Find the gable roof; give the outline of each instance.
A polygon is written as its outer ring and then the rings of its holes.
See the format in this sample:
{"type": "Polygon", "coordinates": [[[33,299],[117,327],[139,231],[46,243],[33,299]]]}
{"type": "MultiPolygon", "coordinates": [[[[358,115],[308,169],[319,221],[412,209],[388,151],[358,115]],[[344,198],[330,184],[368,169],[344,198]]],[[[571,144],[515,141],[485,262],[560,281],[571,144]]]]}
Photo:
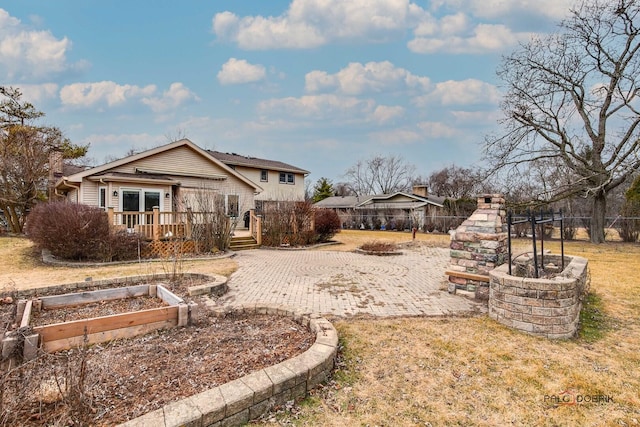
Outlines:
{"type": "MultiPolygon", "coordinates": [[[[82,182],[82,179],[92,176],[109,174],[113,175],[110,170],[139,160],[153,156],[166,151],[185,146],[191,149],[228,173],[258,191],[262,191],[262,188],[250,180],[234,170],[219,160],[213,157],[206,151],[202,149],[186,138],[167,144],[129,156],[92,168],[87,169],[68,176],[61,177],[56,184],[57,187],[64,182],[82,182]]],[[[171,175],[171,171],[167,170],[161,171],[144,171],[146,176],[157,175],[171,175]]],[[[218,179],[224,179],[224,176],[217,176],[218,179]]],[[[180,176],[185,174],[176,174],[180,176]]]]}
{"type": "Polygon", "coordinates": [[[394,192],[396,193],[370,196],[368,200],[363,201],[360,205],[368,204],[373,203],[407,203],[399,201],[394,202],[393,199],[397,198],[401,196],[412,200],[412,203],[420,203],[434,205],[439,207],[443,207],[443,203],[446,198],[441,197],[429,196],[422,196],[411,193],[399,192],[394,192]]]}
{"type": "Polygon", "coordinates": [[[371,198],[373,196],[331,196],[315,203],[314,202],[314,206],[325,208],[354,208],[360,204],[371,198]]]}
{"type": "Polygon", "coordinates": [[[372,205],[382,205],[386,208],[407,208],[407,204],[412,208],[417,208],[429,205],[443,207],[444,198],[431,196],[426,197],[408,193],[400,192],[390,194],[359,196],[332,196],[315,203],[314,206],[325,208],[345,208],[364,209],[372,205]],[[393,201],[400,196],[410,200],[408,201],[393,201]]]}
{"type": "Polygon", "coordinates": [[[211,150],[206,150],[210,155],[222,162],[228,165],[249,167],[259,169],[263,169],[304,174],[305,175],[311,172],[283,162],[241,155],[234,153],[227,153],[211,150]]]}

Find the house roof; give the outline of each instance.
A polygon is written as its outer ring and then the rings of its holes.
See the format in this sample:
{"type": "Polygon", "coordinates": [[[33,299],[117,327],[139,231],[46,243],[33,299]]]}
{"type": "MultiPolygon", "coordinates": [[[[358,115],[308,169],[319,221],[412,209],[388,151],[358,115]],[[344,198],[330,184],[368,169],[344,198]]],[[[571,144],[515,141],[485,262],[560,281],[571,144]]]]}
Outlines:
{"type": "MultiPolygon", "coordinates": [[[[111,172],[111,169],[173,149],[184,146],[188,147],[215,164],[229,174],[237,178],[251,187],[258,191],[262,191],[262,188],[241,174],[232,169],[228,165],[214,157],[187,139],[177,141],[129,156],[92,168],[81,171],[68,176],[61,177],[55,185],[59,188],[67,187],[69,182],[78,183],[82,182],[83,178],[87,178],[99,175],[106,176],[108,173],[110,177],[115,178],[118,174],[111,172]]],[[[154,175],[160,177],[159,179],[172,175],[170,170],[156,170],[152,171],[148,170],[140,170],[139,173],[134,175],[141,179],[154,179],[154,175]]],[[[222,179],[222,175],[217,175],[212,178],[222,179]]]]}
{"type": "Polygon", "coordinates": [[[398,209],[407,208],[419,208],[428,205],[432,205],[442,207],[445,198],[430,196],[426,197],[408,193],[400,192],[390,194],[359,196],[332,196],[315,203],[314,206],[333,209],[342,208],[364,209],[373,205],[382,205],[386,208],[398,209]],[[404,200],[393,200],[400,197],[406,198],[404,200]]]}
{"type": "Polygon", "coordinates": [[[116,182],[146,182],[151,183],[177,185],[181,182],[168,175],[141,173],[111,172],[102,174],[93,175],[87,178],[93,181],[116,182]]]}
{"type": "Polygon", "coordinates": [[[416,202],[421,202],[427,204],[434,205],[442,208],[445,199],[444,197],[428,196],[424,196],[418,195],[411,193],[399,192],[395,192],[397,193],[377,195],[372,196],[367,200],[360,204],[364,204],[368,202],[373,203],[403,203],[398,201],[394,202],[392,199],[405,196],[404,197],[412,199],[416,202]]]}
{"type": "Polygon", "coordinates": [[[331,196],[315,203],[314,206],[325,208],[330,208],[334,209],[341,208],[354,208],[361,203],[369,199],[373,196],[331,196]]]}
{"type": "Polygon", "coordinates": [[[263,169],[297,173],[303,174],[305,175],[311,172],[283,162],[277,161],[242,155],[234,153],[225,153],[211,150],[207,150],[208,153],[220,161],[228,165],[249,167],[259,169],[263,169]]]}

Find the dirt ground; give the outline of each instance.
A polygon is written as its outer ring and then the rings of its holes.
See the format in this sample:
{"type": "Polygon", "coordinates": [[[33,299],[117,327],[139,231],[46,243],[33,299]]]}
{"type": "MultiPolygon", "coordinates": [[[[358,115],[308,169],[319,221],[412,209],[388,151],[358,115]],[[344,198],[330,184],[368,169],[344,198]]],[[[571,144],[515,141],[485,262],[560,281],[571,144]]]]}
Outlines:
{"type": "MultiPolygon", "coordinates": [[[[118,424],[159,408],[170,402],[193,395],[293,357],[307,350],[313,343],[314,335],[291,319],[275,316],[231,316],[216,319],[201,308],[193,326],[153,332],[138,338],[94,345],[84,348],[42,355],[37,359],[20,365],[4,360],[0,377],[0,426],[54,426],[81,425],[104,426],[118,424]]],[[[31,326],[51,324],[166,306],[159,298],[135,297],[42,311],[32,313],[31,326]]],[[[15,292],[5,290],[0,295],[0,323],[3,331],[17,329],[15,292]]],[[[188,302],[194,302],[204,307],[203,297],[188,297],[188,287],[201,284],[197,278],[162,284],[188,302]]]]}
{"type": "Polygon", "coordinates": [[[117,424],[159,408],[167,403],[187,397],[241,377],[249,373],[278,363],[303,352],[313,344],[314,335],[290,319],[274,316],[231,316],[220,319],[203,314],[193,326],[155,332],[135,339],[112,342],[46,355],[15,368],[5,369],[0,378],[0,425],[23,426],[52,425],[84,425],[103,426],[117,424]]]}

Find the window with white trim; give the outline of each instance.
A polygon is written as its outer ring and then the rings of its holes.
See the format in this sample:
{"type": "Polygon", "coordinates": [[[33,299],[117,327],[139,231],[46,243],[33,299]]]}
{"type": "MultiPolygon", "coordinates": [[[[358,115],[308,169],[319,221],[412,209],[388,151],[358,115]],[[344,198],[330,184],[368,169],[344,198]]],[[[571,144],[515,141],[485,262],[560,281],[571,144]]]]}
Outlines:
{"type": "Polygon", "coordinates": [[[100,208],[105,209],[107,205],[106,201],[107,195],[107,188],[102,186],[100,187],[99,188],[99,200],[98,200],[100,208]]]}
{"type": "Polygon", "coordinates": [[[268,171],[266,170],[261,170],[260,175],[260,180],[263,182],[268,182],[268,171]]]}
{"type": "Polygon", "coordinates": [[[295,180],[294,175],[295,174],[291,173],[280,172],[279,177],[279,182],[282,184],[295,184],[295,180]]]}

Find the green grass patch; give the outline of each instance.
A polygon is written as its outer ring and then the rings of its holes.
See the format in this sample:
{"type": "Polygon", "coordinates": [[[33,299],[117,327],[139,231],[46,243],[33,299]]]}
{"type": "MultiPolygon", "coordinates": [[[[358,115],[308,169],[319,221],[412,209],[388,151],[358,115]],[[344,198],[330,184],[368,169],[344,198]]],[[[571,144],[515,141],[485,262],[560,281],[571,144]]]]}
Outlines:
{"type": "Polygon", "coordinates": [[[600,296],[590,291],[586,296],[583,302],[582,309],[580,313],[580,324],[578,334],[579,339],[589,343],[592,343],[601,339],[608,328],[608,320],[604,308],[604,304],[600,296]]]}

